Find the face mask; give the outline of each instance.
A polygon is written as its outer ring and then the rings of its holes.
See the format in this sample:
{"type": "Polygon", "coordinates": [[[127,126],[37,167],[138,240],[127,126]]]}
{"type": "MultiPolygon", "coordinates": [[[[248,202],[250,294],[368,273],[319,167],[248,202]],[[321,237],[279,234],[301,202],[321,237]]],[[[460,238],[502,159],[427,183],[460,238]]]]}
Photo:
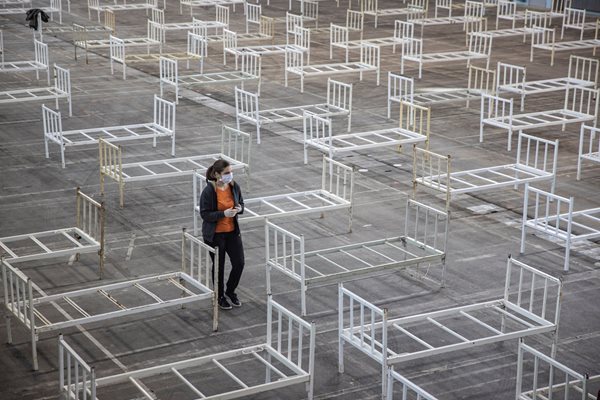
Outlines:
{"type": "Polygon", "coordinates": [[[225,185],[226,184],[230,183],[233,179],[233,173],[229,173],[227,174],[223,174],[221,177],[221,183],[222,181],[225,185]]]}

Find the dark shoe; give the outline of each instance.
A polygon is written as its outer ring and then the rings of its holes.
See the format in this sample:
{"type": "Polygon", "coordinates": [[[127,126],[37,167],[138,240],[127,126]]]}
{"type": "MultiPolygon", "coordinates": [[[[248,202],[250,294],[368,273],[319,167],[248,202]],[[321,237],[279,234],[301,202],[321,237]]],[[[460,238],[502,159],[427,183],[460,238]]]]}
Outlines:
{"type": "Polygon", "coordinates": [[[235,307],[241,307],[242,305],[242,304],[239,300],[236,294],[235,293],[233,294],[226,294],[229,299],[231,300],[231,304],[235,307]]]}
{"type": "Polygon", "coordinates": [[[221,309],[228,310],[232,309],[232,307],[225,297],[220,297],[218,301],[218,304],[221,309]]]}

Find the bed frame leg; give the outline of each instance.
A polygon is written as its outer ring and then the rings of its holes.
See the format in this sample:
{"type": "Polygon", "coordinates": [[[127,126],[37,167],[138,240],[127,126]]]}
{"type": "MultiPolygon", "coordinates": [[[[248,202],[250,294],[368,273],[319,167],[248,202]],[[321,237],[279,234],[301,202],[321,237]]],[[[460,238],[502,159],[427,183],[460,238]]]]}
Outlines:
{"type": "Polygon", "coordinates": [[[32,329],[31,332],[32,349],[33,367],[33,371],[37,371],[39,367],[38,363],[37,348],[37,339],[35,329],[32,329]]]}
{"type": "Polygon", "coordinates": [[[303,282],[301,282],[301,306],[302,316],[305,317],[306,317],[307,313],[306,308],[306,294],[307,288],[305,283],[303,282]]]}
{"type": "Polygon", "coordinates": [[[9,315],[5,315],[6,324],[7,332],[7,342],[8,344],[12,344],[13,343],[12,339],[11,320],[11,319],[9,315]]]}
{"type": "Polygon", "coordinates": [[[64,168],[66,167],[64,153],[65,149],[63,144],[60,145],[61,149],[61,160],[62,168],[64,168]]]}
{"type": "Polygon", "coordinates": [[[512,135],[513,133],[511,129],[509,129],[508,132],[508,138],[507,151],[511,151],[512,145],[512,135]]]}

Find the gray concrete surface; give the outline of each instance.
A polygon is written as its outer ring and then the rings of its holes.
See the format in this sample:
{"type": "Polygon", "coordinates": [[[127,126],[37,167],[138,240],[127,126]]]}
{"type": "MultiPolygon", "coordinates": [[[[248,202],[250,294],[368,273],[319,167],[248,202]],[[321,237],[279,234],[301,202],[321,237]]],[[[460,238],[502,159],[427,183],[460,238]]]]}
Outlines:
{"type": "MultiPolygon", "coordinates": [[[[258,223],[243,228],[247,265],[238,291],[244,307],[221,313],[219,332],[211,333],[209,305],[198,304],[64,330],[63,334],[101,376],[262,342],[265,334],[266,306],[263,227],[258,223]]],[[[458,197],[453,201],[446,288],[440,289],[398,273],[347,283],[347,287],[389,309],[392,316],[400,316],[501,297],[506,257],[519,252],[522,191],[512,189],[458,197]],[[492,213],[473,212],[488,205],[492,213]]],[[[67,168],[62,170],[56,146],[50,145],[50,158],[45,160],[40,106],[39,102],[0,106],[0,237],[73,225],[74,221],[74,190],[77,186],[99,199],[98,150],[95,146],[66,149],[67,168]]],[[[130,184],[126,190],[126,207],[118,208],[118,187],[110,182],[104,200],[108,207],[106,282],[179,269],[180,228],[192,226],[191,180],[186,178],[130,184]],[[127,253],[134,235],[134,246],[129,259],[127,253]]],[[[411,153],[385,149],[346,156],[342,161],[362,170],[357,173],[353,233],[347,234],[345,212],[291,219],[282,225],[304,232],[310,249],[398,234],[402,230],[404,202],[411,191],[411,153]]],[[[107,50],[91,53],[88,66],[82,58],[75,62],[69,34],[46,35],[51,62],[71,69],[73,90],[73,118],[62,117],[64,129],[131,123],[151,118],[153,94],[158,93],[158,64],[130,65],[126,82],[110,72],[107,50]]],[[[559,338],[558,358],[577,371],[600,375],[600,253],[597,242],[578,245],[572,252],[570,273],[562,275],[564,246],[529,234],[526,254],[517,258],[550,274],[563,277],[565,284],[559,338]]],[[[403,364],[400,371],[440,399],[514,399],[517,342],[512,341],[403,364]]],[[[350,348],[346,356],[346,373],[337,373],[337,287],[333,285],[309,290],[309,318],[318,324],[315,399],[375,399],[380,397],[380,369],[376,363],[350,348]]],[[[308,167],[302,164],[301,124],[270,126],[262,129],[262,144],[254,147],[250,196],[311,189],[320,185],[320,154],[311,150],[308,167]]],[[[476,100],[469,110],[460,102],[433,106],[431,150],[453,156],[455,168],[462,169],[511,162],[516,153],[506,151],[506,133],[486,127],[485,142],[478,143],[479,106],[476,100]]],[[[14,345],[5,344],[5,319],[0,320],[0,399],[58,399],[57,334],[43,334],[38,342],[40,369],[33,373],[28,333],[13,322],[14,345]]],[[[235,124],[233,89],[232,85],[187,89],[177,108],[177,156],[218,151],[221,123],[235,124]]],[[[575,180],[579,126],[569,126],[564,133],[557,128],[533,132],[547,139],[560,138],[558,194],[576,196],[576,208],[599,206],[600,167],[586,164],[581,182],[575,180]]],[[[387,48],[382,51],[382,84],[377,88],[373,74],[366,74],[363,81],[344,75],[340,79],[354,84],[353,132],[396,125],[398,120],[386,120],[386,72],[399,72],[400,55],[387,48]]],[[[20,267],[48,293],[97,284],[97,257],[89,255],[70,266],[65,259],[26,263],[20,267]]],[[[263,56],[263,85],[260,103],[272,106],[301,104],[325,100],[326,79],[307,78],[304,95],[299,93],[299,82],[292,77],[290,88],[283,87],[283,56],[263,56]]],[[[566,76],[569,54],[559,53],[554,67],[549,66],[549,54],[541,53],[529,64],[529,45],[508,38],[493,43],[492,64],[502,61],[526,65],[529,80],[566,76]]],[[[33,55],[32,35],[21,16],[0,17],[0,29],[4,31],[5,60],[25,59],[33,55]]],[[[465,64],[426,65],[417,87],[466,87],[465,64]]],[[[464,38],[460,26],[426,27],[424,48],[429,52],[463,48],[464,38]]],[[[154,150],[149,142],[123,143],[127,161],[170,157],[170,143],[163,138],[154,150]]],[[[299,313],[298,287],[281,275],[273,273],[274,299],[299,313]]],[[[144,12],[121,12],[116,14],[118,36],[146,35],[144,12]]],[[[31,73],[0,75],[0,90],[46,85],[31,73]]],[[[333,1],[320,2],[321,25],[344,22],[346,1],[337,9],[333,1]]],[[[529,111],[561,107],[562,92],[527,98],[529,111]]],[[[158,379],[151,384],[164,399],[189,399],[190,393],[158,379]]],[[[382,18],[380,27],[374,30],[372,18],[365,17],[365,37],[391,36],[394,18],[382,18]]],[[[328,61],[328,35],[313,36],[311,62],[328,61]]],[[[253,397],[257,399],[289,399],[306,398],[302,385],[253,397]]],[[[72,1],[72,14],[64,14],[65,25],[74,22],[88,24],[85,1],[72,1]]],[[[207,394],[232,383],[219,375],[198,374],[207,394]]],[[[265,15],[284,16],[288,1],[274,0],[262,9],[265,15]]],[[[179,16],[176,1],[167,0],[166,22],[189,20],[189,15],[179,16]]],[[[212,45],[206,70],[221,69],[221,48],[212,45]]],[[[167,49],[184,49],[184,35],[168,34],[167,49]]],[[[243,31],[244,17],[239,6],[231,16],[232,29],[243,31]]],[[[549,337],[528,338],[527,342],[548,353],[549,337]]],[[[100,399],[127,398],[128,388],[117,388],[100,399]]],[[[439,206],[441,198],[420,190],[419,199],[439,206]]],[[[198,18],[212,19],[212,11],[196,9],[198,18]]],[[[283,24],[277,25],[276,43],[284,42],[283,24]]],[[[240,371],[252,378],[253,370],[240,364],[240,371]]],[[[344,132],[344,121],[335,121],[334,130],[344,132]]],[[[392,7],[393,1],[380,1],[381,7],[392,7]]],[[[416,76],[416,69],[409,67],[407,74],[416,76]]]]}

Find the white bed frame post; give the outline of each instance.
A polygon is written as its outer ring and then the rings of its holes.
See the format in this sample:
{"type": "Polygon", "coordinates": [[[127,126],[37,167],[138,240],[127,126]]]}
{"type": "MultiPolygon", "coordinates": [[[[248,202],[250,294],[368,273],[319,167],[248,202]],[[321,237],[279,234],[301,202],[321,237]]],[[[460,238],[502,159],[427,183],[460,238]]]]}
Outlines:
{"type": "Polygon", "coordinates": [[[436,0],[435,4],[434,17],[434,18],[438,18],[438,10],[440,9],[444,9],[448,11],[448,18],[452,18],[452,9],[453,7],[452,0],[436,0]]]}
{"type": "Polygon", "coordinates": [[[345,62],[348,62],[348,56],[349,50],[348,45],[349,37],[349,28],[345,27],[331,23],[330,26],[330,59],[334,58],[333,57],[333,48],[335,44],[338,47],[345,47],[345,62]]]}
{"type": "MultiPolygon", "coordinates": [[[[153,122],[160,127],[171,132],[172,145],[171,148],[171,155],[175,157],[175,147],[176,125],[176,103],[165,100],[154,94],[154,109],[153,116],[154,114],[153,122]]],[[[158,134],[155,134],[153,140],[153,147],[156,147],[158,134]]]]}
{"type": "Polygon", "coordinates": [[[344,373],[344,343],[347,341],[360,343],[360,350],[381,364],[382,372],[382,399],[384,399],[387,392],[388,354],[387,338],[388,340],[388,311],[386,307],[382,309],[377,307],[350,291],[344,288],[343,282],[338,284],[338,373],[344,373]],[[344,315],[345,299],[348,298],[349,310],[348,326],[345,324],[346,320],[344,315]],[[359,307],[359,315],[360,321],[358,326],[355,325],[355,308],[357,304],[359,307]],[[375,334],[377,325],[381,328],[381,340],[377,341],[375,334]],[[365,327],[370,327],[370,329],[365,329],[365,327]],[[379,346],[382,350],[377,350],[379,346]]]}
{"type": "Polygon", "coordinates": [[[500,28],[499,27],[499,19],[508,19],[512,21],[512,29],[515,29],[516,25],[516,20],[515,16],[517,11],[517,3],[509,0],[498,0],[496,16],[496,29],[500,28]]]}
{"type": "MultiPolygon", "coordinates": [[[[600,107],[600,100],[600,91],[599,89],[567,85],[565,93],[564,109],[577,113],[589,115],[593,115],[594,117],[592,124],[595,128],[597,124],[600,107]]],[[[565,131],[566,124],[562,124],[562,130],[565,131]]]]}
{"type": "Polygon", "coordinates": [[[516,164],[529,168],[550,172],[552,176],[551,189],[551,193],[554,193],[556,185],[556,175],[558,163],[558,154],[559,140],[548,140],[519,132],[517,145],[516,164]]]}
{"type": "MultiPolygon", "coordinates": [[[[377,68],[376,69],[376,85],[379,86],[380,84],[380,56],[381,50],[380,46],[364,43],[360,48],[360,62],[363,64],[377,68]]],[[[362,70],[359,74],[359,78],[362,82],[363,76],[362,70]]]]}
{"type": "MultiPolygon", "coordinates": [[[[226,58],[228,50],[231,51],[238,47],[237,33],[224,28],[223,33],[223,64],[226,65],[227,63],[227,58],[226,58]]],[[[236,61],[238,56],[234,55],[236,59],[236,61]]]]}
{"type": "Polygon", "coordinates": [[[364,14],[361,12],[348,9],[346,15],[346,28],[352,31],[360,31],[360,40],[363,40],[364,22],[364,14]]]}
{"type": "Polygon", "coordinates": [[[60,334],[58,343],[59,363],[59,381],[61,396],[67,399],[78,399],[82,398],[85,400],[89,397],[91,399],[96,399],[96,384],[95,369],[83,361],[80,357],[64,340],[62,334],[60,334]]]}
{"type": "MultiPolygon", "coordinates": [[[[209,289],[212,285],[213,332],[218,331],[218,317],[219,313],[218,300],[219,274],[214,274],[214,265],[219,266],[219,248],[210,246],[206,244],[200,239],[186,232],[185,228],[182,228],[181,261],[182,272],[186,273],[194,279],[209,289]]],[[[181,285],[185,288],[185,281],[180,281],[181,285]]],[[[182,296],[186,293],[183,291],[182,296]]]]}
{"type": "Polygon", "coordinates": [[[244,4],[244,8],[246,16],[245,26],[246,28],[246,33],[249,33],[249,24],[255,24],[259,25],[262,14],[262,8],[260,4],[256,4],[256,5],[245,2],[244,4]]]}
{"type": "MultiPolygon", "coordinates": [[[[241,72],[247,76],[253,76],[257,77],[257,95],[260,96],[262,76],[261,77],[262,65],[262,58],[260,54],[248,53],[243,53],[241,56],[241,72]]],[[[244,89],[244,79],[241,82],[241,88],[244,89]]]]}
{"type": "Polygon", "coordinates": [[[550,25],[552,20],[550,15],[546,12],[540,12],[536,11],[526,10],[525,13],[524,25],[523,38],[523,43],[527,43],[526,42],[527,33],[531,32],[535,28],[546,28],[550,25]]]}
{"type": "Polygon", "coordinates": [[[600,162],[600,128],[593,127],[582,124],[580,132],[579,148],[577,166],[577,180],[581,180],[581,172],[582,162],[584,159],[596,162],[600,162]],[[586,139],[586,131],[589,131],[589,139],[586,139]]]}
{"type": "Polygon", "coordinates": [[[560,39],[563,40],[564,36],[565,28],[567,27],[580,30],[580,39],[578,40],[583,40],[585,20],[586,18],[586,13],[585,9],[576,9],[567,7],[564,9],[564,13],[563,20],[561,30],[561,35],[560,39]]]}

